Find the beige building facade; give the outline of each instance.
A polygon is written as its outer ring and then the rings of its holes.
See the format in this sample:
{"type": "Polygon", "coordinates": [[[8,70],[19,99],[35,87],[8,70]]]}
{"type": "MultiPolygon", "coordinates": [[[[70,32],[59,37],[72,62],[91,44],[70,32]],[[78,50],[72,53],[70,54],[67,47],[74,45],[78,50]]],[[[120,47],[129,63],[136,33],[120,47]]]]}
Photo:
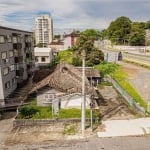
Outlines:
{"type": "Polygon", "coordinates": [[[48,47],[46,46],[51,43],[53,39],[53,22],[49,15],[46,14],[35,18],[35,43],[36,45],[40,44],[44,47],[48,47]]]}

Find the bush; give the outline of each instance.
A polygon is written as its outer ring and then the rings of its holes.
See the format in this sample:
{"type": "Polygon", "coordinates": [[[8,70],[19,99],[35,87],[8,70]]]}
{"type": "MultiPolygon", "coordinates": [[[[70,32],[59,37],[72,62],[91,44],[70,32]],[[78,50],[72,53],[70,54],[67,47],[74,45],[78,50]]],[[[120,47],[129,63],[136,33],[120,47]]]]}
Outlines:
{"type": "Polygon", "coordinates": [[[38,112],[40,111],[35,107],[33,106],[25,106],[19,109],[19,114],[24,118],[30,118],[34,116],[32,115],[34,115],[38,112]]]}
{"type": "Polygon", "coordinates": [[[101,62],[103,63],[99,63],[101,64],[95,66],[96,69],[100,71],[101,76],[104,77],[107,75],[109,75],[114,72],[118,70],[119,68],[120,67],[116,64],[112,63],[101,62]]]}

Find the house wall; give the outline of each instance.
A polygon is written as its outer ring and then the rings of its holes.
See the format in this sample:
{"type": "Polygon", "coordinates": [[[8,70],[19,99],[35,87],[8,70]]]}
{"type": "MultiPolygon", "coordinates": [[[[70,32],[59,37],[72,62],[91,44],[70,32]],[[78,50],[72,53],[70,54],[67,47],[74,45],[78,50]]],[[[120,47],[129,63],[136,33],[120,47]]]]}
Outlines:
{"type": "MultiPolygon", "coordinates": [[[[63,108],[67,109],[68,108],[79,108],[79,109],[81,108],[81,104],[83,99],[80,93],[74,93],[72,94],[59,97],[55,96],[59,93],[60,93],[60,92],[54,89],[47,89],[45,90],[39,91],[37,95],[37,105],[40,106],[48,106],[52,104],[52,100],[57,99],[57,100],[60,99],[60,107],[63,108]]],[[[86,96],[86,108],[89,108],[90,104],[90,100],[91,101],[89,96],[86,96]]]]}
{"type": "Polygon", "coordinates": [[[37,105],[40,106],[47,106],[51,105],[52,101],[55,97],[56,94],[60,92],[54,89],[48,89],[50,88],[47,89],[43,89],[45,90],[38,91],[37,98],[37,105]]]}
{"type": "Polygon", "coordinates": [[[39,66],[47,65],[52,62],[53,58],[53,56],[51,48],[41,48],[35,47],[37,48],[34,48],[35,61],[35,65],[38,67],[39,66]],[[44,60],[46,61],[42,61],[42,58],[46,59],[44,60]]]}
{"type": "MultiPolygon", "coordinates": [[[[64,41],[64,50],[69,49],[67,48],[74,46],[72,44],[72,40],[71,36],[69,36],[65,38],[64,41]]],[[[76,42],[76,37],[74,37],[74,45],[76,42]]]]}
{"type": "MultiPolygon", "coordinates": [[[[81,107],[81,106],[83,99],[81,93],[74,93],[69,95],[63,96],[61,98],[61,108],[66,108],[64,109],[71,108],[76,108],[80,109],[81,107]]],[[[91,101],[89,96],[87,94],[86,99],[86,108],[89,108],[90,104],[90,100],[91,101]]]]}

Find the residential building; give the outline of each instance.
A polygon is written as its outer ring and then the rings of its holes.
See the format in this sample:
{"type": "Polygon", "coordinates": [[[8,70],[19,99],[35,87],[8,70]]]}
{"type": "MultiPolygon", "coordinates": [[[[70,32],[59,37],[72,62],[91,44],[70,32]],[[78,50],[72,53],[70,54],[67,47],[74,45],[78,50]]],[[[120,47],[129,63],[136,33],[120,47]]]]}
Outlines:
{"type": "Polygon", "coordinates": [[[36,45],[40,44],[44,47],[48,47],[46,46],[51,43],[53,39],[53,22],[49,15],[46,14],[35,18],[35,39],[36,45]]]}
{"type": "Polygon", "coordinates": [[[35,47],[34,50],[35,61],[35,65],[36,67],[45,66],[52,62],[53,58],[52,49],[50,48],[43,48],[35,47]]]}
{"type": "Polygon", "coordinates": [[[64,50],[68,49],[69,48],[70,48],[75,45],[77,37],[77,34],[76,36],[75,32],[74,30],[71,34],[65,35],[64,40],[64,50]]]}
{"type": "Polygon", "coordinates": [[[32,73],[34,65],[33,45],[32,42],[33,34],[34,33],[25,31],[9,28],[0,26],[0,105],[4,106],[5,105],[5,101],[10,94],[16,89],[18,85],[20,85],[25,81],[28,79],[28,78],[32,73]]]}
{"type": "MultiPolygon", "coordinates": [[[[30,92],[30,94],[36,92],[37,94],[37,105],[44,106],[49,106],[51,103],[59,100],[62,109],[63,108],[81,108],[82,98],[82,75],[81,68],[77,68],[71,65],[67,64],[63,62],[63,63],[57,65],[55,69],[48,75],[41,80],[40,78],[38,82],[36,79],[36,84],[35,82],[34,86],[30,92]]],[[[100,104],[101,99],[99,98],[100,94],[98,90],[97,92],[95,87],[94,89],[94,83],[98,83],[100,76],[98,72],[97,71],[95,72],[92,68],[88,68],[85,72],[85,83],[86,103],[86,107],[89,107],[91,102],[96,106],[100,104]]],[[[35,75],[38,76],[38,73],[35,75]]]]}

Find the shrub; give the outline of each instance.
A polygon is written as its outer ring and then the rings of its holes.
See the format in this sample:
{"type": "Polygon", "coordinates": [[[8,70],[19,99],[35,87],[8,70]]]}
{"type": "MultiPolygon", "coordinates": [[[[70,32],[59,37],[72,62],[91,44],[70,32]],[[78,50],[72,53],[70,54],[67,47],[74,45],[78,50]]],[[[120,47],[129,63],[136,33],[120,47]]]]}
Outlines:
{"type": "Polygon", "coordinates": [[[19,114],[24,118],[30,118],[34,116],[32,115],[35,115],[38,111],[39,113],[39,110],[33,106],[25,106],[19,109],[19,114]]]}

